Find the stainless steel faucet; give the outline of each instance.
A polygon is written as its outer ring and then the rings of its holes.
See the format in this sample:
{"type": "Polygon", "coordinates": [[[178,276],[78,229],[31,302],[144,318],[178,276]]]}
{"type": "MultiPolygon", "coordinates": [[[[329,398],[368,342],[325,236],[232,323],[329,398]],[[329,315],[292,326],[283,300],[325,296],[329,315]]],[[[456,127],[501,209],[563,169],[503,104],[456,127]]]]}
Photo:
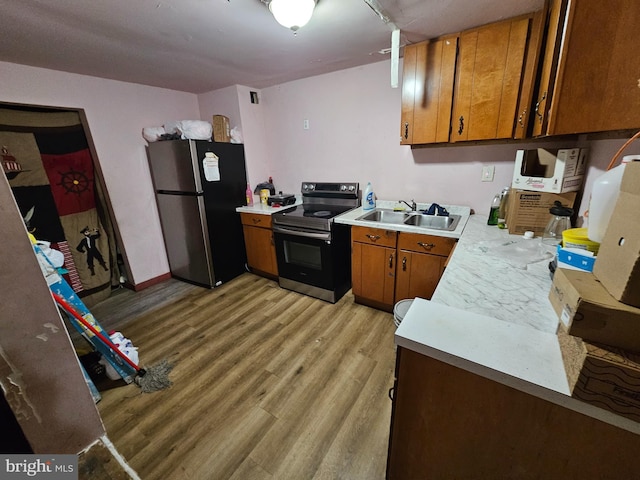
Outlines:
{"type": "Polygon", "coordinates": [[[417,206],[416,202],[412,199],[410,204],[407,202],[403,200],[399,200],[399,203],[403,203],[410,207],[412,212],[417,210],[417,206]]]}

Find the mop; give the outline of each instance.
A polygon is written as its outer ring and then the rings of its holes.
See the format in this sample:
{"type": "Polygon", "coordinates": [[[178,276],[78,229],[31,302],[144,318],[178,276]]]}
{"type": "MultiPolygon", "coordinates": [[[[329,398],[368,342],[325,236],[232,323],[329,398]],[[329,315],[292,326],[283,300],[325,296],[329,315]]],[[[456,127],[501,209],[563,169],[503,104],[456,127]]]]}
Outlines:
{"type": "Polygon", "coordinates": [[[135,370],[136,374],[134,381],[140,387],[142,392],[148,393],[168,388],[173,384],[168,376],[174,365],[165,360],[154,366],[145,369],[138,366],[122,352],[119,349],[109,338],[99,331],[90,323],[72,306],[63,298],[53,291],[52,294],[57,304],[88,330],[92,333],[105,345],[116,354],[132,368],[135,370]]]}

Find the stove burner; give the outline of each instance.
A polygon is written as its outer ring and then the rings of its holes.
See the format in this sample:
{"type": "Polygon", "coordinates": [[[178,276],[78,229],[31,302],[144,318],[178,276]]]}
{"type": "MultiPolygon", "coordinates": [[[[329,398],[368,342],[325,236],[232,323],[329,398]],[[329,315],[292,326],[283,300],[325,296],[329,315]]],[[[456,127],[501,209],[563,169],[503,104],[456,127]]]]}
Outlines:
{"type": "Polygon", "coordinates": [[[329,217],[334,215],[334,212],[327,210],[319,210],[321,211],[317,211],[313,212],[313,216],[320,217],[329,217]]]}

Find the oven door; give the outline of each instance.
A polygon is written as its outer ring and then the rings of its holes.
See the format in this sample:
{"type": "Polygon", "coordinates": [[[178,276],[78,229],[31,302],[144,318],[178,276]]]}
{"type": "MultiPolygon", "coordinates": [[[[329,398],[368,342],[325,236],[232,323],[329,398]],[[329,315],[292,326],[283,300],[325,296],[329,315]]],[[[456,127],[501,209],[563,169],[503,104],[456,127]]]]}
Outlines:
{"type": "Polygon", "coordinates": [[[335,285],[334,281],[332,243],[331,232],[311,231],[294,227],[274,226],[273,228],[280,282],[282,286],[314,296],[319,296],[313,293],[315,289],[333,292],[335,285]],[[306,286],[315,288],[306,288],[306,286]]]}

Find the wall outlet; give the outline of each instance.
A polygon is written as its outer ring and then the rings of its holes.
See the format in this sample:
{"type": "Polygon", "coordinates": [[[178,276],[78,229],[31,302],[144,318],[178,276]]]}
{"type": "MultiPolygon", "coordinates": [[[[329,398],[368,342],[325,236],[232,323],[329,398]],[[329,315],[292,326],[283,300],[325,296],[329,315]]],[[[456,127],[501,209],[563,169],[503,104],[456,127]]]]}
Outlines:
{"type": "Polygon", "coordinates": [[[492,182],[494,179],[495,170],[495,166],[483,166],[482,169],[482,176],[481,178],[482,182],[492,182]]]}
{"type": "Polygon", "coordinates": [[[309,128],[309,121],[308,119],[304,119],[303,122],[303,129],[305,130],[309,130],[310,126],[309,128]]]}

